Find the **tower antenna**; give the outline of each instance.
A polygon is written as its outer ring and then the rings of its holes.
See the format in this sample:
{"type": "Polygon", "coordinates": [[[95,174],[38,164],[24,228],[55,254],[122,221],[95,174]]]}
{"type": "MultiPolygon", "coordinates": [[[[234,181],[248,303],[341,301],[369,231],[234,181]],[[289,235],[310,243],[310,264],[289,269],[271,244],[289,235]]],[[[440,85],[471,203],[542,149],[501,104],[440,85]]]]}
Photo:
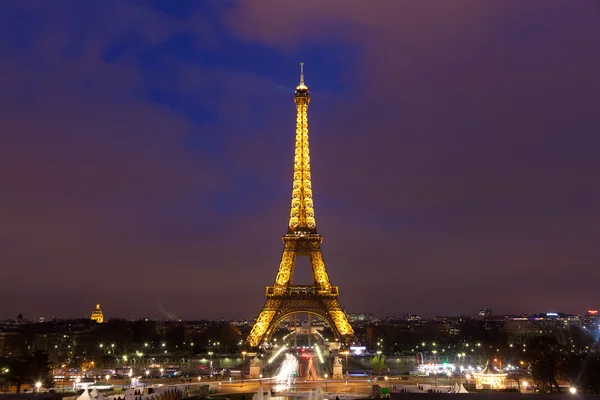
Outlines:
{"type": "Polygon", "coordinates": [[[300,85],[304,85],[304,62],[300,62],[300,85]]]}

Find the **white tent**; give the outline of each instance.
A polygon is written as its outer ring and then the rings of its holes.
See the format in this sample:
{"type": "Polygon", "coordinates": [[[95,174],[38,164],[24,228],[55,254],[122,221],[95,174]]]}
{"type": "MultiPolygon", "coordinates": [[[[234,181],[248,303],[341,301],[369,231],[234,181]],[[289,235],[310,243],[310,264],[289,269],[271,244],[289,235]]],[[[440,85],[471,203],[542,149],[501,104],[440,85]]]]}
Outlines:
{"type": "Polygon", "coordinates": [[[135,397],[137,395],[135,394],[137,389],[129,389],[125,391],[124,396],[130,399],[135,397]]]}
{"type": "Polygon", "coordinates": [[[77,396],[77,400],[95,400],[89,393],[87,389],[84,389],[83,393],[78,397],[77,396]]]}
{"type": "Polygon", "coordinates": [[[95,388],[92,388],[90,392],[90,396],[96,400],[108,400],[109,398],[103,395],[95,388]]]}
{"type": "Polygon", "coordinates": [[[461,384],[457,392],[455,393],[469,393],[465,388],[462,383],[461,384]]]}
{"type": "Polygon", "coordinates": [[[457,384],[459,383],[455,383],[454,387],[451,389],[450,390],[448,393],[458,393],[458,392],[460,389],[459,385],[457,384]]]}

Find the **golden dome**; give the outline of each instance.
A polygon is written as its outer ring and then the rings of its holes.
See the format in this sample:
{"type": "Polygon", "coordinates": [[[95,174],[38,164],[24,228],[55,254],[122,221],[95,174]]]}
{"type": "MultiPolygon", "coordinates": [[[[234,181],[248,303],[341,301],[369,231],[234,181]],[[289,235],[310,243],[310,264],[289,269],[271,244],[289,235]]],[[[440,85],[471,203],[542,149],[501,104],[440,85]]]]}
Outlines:
{"type": "Polygon", "coordinates": [[[100,308],[100,304],[97,304],[95,309],[92,313],[91,316],[91,320],[93,320],[97,322],[98,323],[102,323],[104,319],[103,316],[103,314],[100,308]]]}

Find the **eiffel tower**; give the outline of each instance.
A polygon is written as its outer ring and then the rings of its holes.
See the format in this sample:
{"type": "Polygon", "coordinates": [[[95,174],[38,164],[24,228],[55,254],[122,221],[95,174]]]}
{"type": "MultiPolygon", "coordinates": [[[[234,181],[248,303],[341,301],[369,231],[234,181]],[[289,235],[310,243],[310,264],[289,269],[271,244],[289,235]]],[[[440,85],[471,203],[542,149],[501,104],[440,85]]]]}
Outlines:
{"type": "Polygon", "coordinates": [[[273,286],[266,287],[266,302],[246,341],[251,347],[258,346],[262,340],[268,341],[274,330],[282,321],[291,315],[299,313],[305,313],[318,316],[328,324],[339,341],[347,343],[356,337],[338,300],[338,287],[332,286],[327,273],[321,250],[322,236],[317,232],[312,193],[308,132],[307,111],[310,100],[309,90],[304,81],[303,63],[301,63],[300,83],[296,88],[294,98],[297,112],[294,167],[291,209],[287,233],[282,237],[284,247],[278,273],[273,286]],[[310,286],[291,285],[297,256],[310,256],[314,283],[310,286]]]}

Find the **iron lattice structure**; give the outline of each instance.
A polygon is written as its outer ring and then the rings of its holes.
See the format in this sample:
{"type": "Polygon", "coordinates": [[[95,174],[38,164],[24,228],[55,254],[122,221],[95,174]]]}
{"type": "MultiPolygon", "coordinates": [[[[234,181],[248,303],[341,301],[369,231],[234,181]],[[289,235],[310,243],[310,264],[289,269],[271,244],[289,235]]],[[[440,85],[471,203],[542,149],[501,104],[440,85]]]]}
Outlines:
{"type": "Polygon", "coordinates": [[[273,286],[266,287],[267,300],[252,329],[247,341],[250,346],[258,346],[263,339],[268,340],[276,327],[288,316],[298,313],[309,313],[320,317],[330,326],[337,338],[343,342],[348,342],[354,338],[354,333],[338,300],[338,287],[331,285],[321,251],[322,236],[317,232],[313,200],[310,167],[310,159],[307,110],[310,99],[309,88],[304,84],[303,64],[301,64],[300,82],[296,89],[294,99],[297,113],[293,183],[291,209],[287,233],[282,237],[284,247],[278,273],[273,286]],[[297,256],[310,256],[314,281],[313,286],[302,286],[292,285],[295,263],[297,256]]]}

